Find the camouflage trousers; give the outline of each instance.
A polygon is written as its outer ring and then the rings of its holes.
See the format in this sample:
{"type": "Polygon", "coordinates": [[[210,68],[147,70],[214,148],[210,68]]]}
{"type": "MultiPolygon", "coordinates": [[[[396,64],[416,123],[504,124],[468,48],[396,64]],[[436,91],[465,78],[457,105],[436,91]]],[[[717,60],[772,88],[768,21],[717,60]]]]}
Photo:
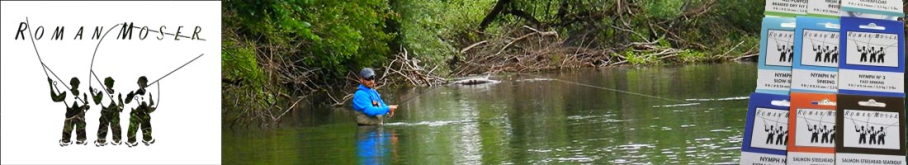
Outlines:
{"type": "Polygon", "coordinates": [[[69,143],[73,129],[75,129],[77,136],[77,141],[82,142],[86,140],[86,134],[85,129],[86,123],[84,117],[84,113],[81,113],[74,116],[65,119],[62,134],[62,141],[65,143],[69,143]]]}
{"type": "Polygon", "coordinates": [[[118,111],[110,111],[108,112],[102,111],[99,119],[100,125],[97,134],[98,137],[97,142],[102,143],[106,143],[108,128],[112,131],[112,137],[113,143],[119,143],[121,139],[121,127],[119,118],[120,114],[118,111]]]}
{"type": "Polygon", "coordinates": [[[142,128],[143,138],[144,141],[149,141],[153,139],[151,134],[152,132],[152,127],[150,123],[150,115],[146,113],[138,113],[134,111],[130,113],[130,123],[128,129],[127,135],[129,143],[136,143],[136,134],[139,128],[142,128]]]}

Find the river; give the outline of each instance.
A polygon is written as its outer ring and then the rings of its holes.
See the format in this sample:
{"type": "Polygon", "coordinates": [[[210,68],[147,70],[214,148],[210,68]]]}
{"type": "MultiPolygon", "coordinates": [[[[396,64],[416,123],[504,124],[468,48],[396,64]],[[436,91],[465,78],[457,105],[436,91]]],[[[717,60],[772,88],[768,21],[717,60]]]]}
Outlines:
{"type": "Polygon", "coordinates": [[[490,77],[501,83],[466,86],[449,86],[387,90],[379,90],[388,104],[396,104],[411,97],[382,127],[356,126],[350,106],[340,107],[317,106],[300,108],[298,112],[292,113],[281,127],[264,129],[250,128],[222,129],[222,162],[226,164],[528,164],[551,163],[632,164],[738,164],[748,96],[755,88],[757,66],[753,63],[727,63],[676,66],[622,67],[535,73],[497,75],[490,77]]]}

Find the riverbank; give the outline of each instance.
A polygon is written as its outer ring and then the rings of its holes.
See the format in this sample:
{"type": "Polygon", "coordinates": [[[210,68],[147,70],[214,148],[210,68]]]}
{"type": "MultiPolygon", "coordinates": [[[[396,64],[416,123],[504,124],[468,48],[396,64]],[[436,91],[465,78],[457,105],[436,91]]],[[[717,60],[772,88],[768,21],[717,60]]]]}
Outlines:
{"type": "Polygon", "coordinates": [[[329,164],[346,163],[369,164],[528,164],[538,163],[647,164],[718,164],[738,162],[745,116],[748,95],[755,87],[756,77],[749,74],[756,72],[756,63],[727,63],[723,64],[698,64],[671,66],[625,66],[602,69],[585,68],[522,74],[507,74],[493,75],[492,79],[501,80],[498,84],[470,86],[447,86],[392,89],[381,89],[382,95],[388,103],[400,104],[401,108],[395,116],[386,120],[384,127],[357,127],[349,107],[334,109],[327,107],[302,107],[289,115],[278,128],[222,130],[225,161],[240,163],[277,164],[329,164]],[[673,101],[566,83],[560,80],[650,95],[661,98],[699,103],[694,106],[666,106],[681,104],[673,101]]]}
{"type": "Polygon", "coordinates": [[[448,83],[451,79],[465,76],[608,67],[627,65],[680,65],[748,60],[758,54],[760,20],[763,12],[759,1],[720,2],[715,0],[670,1],[660,2],[594,0],[590,1],[549,1],[531,2],[504,0],[454,1],[368,0],[360,2],[308,1],[258,1],[254,3],[238,3],[226,0],[222,10],[223,37],[222,52],[222,114],[227,121],[249,121],[242,123],[276,122],[298,103],[316,97],[325,99],[308,101],[325,104],[341,104],[351,96],[347,93],[333,93],[356,85],[355,72],[364,67],[376,68],[381,76],[379,84],[429,86],[448,83]]]}

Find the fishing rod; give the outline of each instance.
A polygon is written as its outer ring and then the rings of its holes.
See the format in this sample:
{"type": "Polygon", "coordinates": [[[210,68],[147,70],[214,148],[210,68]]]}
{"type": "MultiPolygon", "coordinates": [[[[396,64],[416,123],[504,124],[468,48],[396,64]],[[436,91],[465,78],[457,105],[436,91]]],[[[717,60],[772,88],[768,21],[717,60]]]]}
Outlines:
{"type": "Polygon", "coordinates": [[[821,123],[823,123],[823,119],[825,116],[826,115],[821,115],[821,117],[819,121],[821,123]]]}
{"type": "Polygon", "coordinates": [[[855,129],[859,128],[857,127],[858,125],[856,123],[854,118],[846,117],[844,117],[850,119],[852,121],[855,128],[855,129]]]}
{"type": "MultiPolygon", "coordinates": [[[[92,56],[92,59],[90,65],[90,70],[89,75],[90,77],[92,73],[93,75],[93,68],[96,55],[97,57],[97,52],[102,42],[109,32],[122,24],[124,23],[119,23],[117,24],[116,24],[111,28],[106,31],[102,37],[100,37],[92,56]]],[[[91,86],[91,80],[89,77],[89,86],[91,86]]]]}
{"type": "Polygon", "coordinates": [[[175,72],[181,69],[187,65],[193,62],[198,59],[204,55],[204,53],[201,54],[189,61],[185,63],[179,67],[169,72],[160,78],[147,85],[150,86],[156,84],[157,84],[157,88],[156,86],[159,95],[158,98],[158,102],[159,103],[155,104],[155,108],[159,107],[160,103],[160,98],[161,94],[160,89],[160,83],[157,83],[161,80],[165,78],[175,72]]]}
{"type": "MultiPolygon", "coordinates": [[[[53,83],[53,87],[56,89],[57,93],[61,93],[58,86],[57,87],[57,83],[55,80],[53,83]]],[[[65,101],[62,102],[64,103],[66,107],[69,107],[68,103],[65,101]]],[[[45,67],[47,67],[43,64],[42,62],[42,66],[45,67]]],[[[57,78],[59,79],[58,76],[57,78]]],[[[49,76],[48,77],[49,79],[49,76]]]]}
{"type": "Polygon", "coordinates": [[[780,120],[782,116],[780,115],[779,115],[776,120],[775,123],[776,121],[776,125],[778,125],[780,120]]]}
{"type": "MultiPolygon", "coordinates": [[[[157,84],[157,88],[156,86],[159,95],[158,98],[158,102],[155,107],[155,108],[159,107],[160,103],[160,98],[161,94],[160,89],[160,81],[173,73],[181,69],[187,65],[193,62],[198,59],[204,55],[204,53],[201,54],[189,61],[185,63],[179,67],[169,72],[160,78],[159,78],[146,86],[146,87],[149,86],[157,84]]],[[[135,100],[139,98],[133,98],[135,100]]]]}
{"type": "Polygon", "coordinates": [[[193,62],[204,55],[204,53],[201,54],[189,61],[185,63],[179,67],[166,74],[160,78],[156,80],[149,84],[147,85],[153,85],[160,81],[161,79],[165,78],[176,71],[181,69],[187,65],[193,62]]]}
{"type": "MultiPolygon", "coordinates": [[[[46,75],[46,77],[50,78],[50,75],[46,72],[48,72],[48,69],[52,75],[53,74],[55,78],[59,80],[67,89],[72,90],[72,88],[65,84],[63,80],[56,75],[43,61],[38,50],[34,41],[34,36],[33,32],[30,28],[31,23],[30,25],[28,18],[29,17],[26,17],[26,21],[27,27],[31,36],[29,37],[33,45],[33,47],[36,53],[36,55],[39,59],[39,61],[46,75]]],[[[83,102],[83,103],[87,103],[87,102],[81,99],[78,95],[74,94],[73,94],[75,99],[76,99],[83,102]]],[[[60,92],[56,82],[54,82],[53,85],[56,89],[59,94],[60,92]]],[[[63,101],[66,106],[69,107],[68,103],[65,102],[67,101],[63,101]]]]}
{"type": "MultiPolygon", "coordinates": [[[[111,90],[108,88],[103,84],[101,84],[101,80],[98,77],[94,71],[90,71],[92,72],[90,74],[97,80],[96,82],[100,84],[100,85],[104,91],[102,92],[110,98],[112,102],[115,99],[111,96],[114,95],[106,92],[111,90]]],[[[91,91],[89,92],[94,92],[95,91],[91,91]]],[[[91,93],[93,94],[95,93],[91,93]]]]}
{"type": "Polygon", "coordinates": [[[412,101],[412,99],[416,98],[426,93],[428,93],[435,90],[439,89],[441,87],[437,87],[437,86],[435,87],[430,87],[433,88],[429,90],[424,92],[420,92],[420,93],[416,95],[406,99],[399,103],[397,104],[402,104],[406,103],[410,101],[412,101]]]}

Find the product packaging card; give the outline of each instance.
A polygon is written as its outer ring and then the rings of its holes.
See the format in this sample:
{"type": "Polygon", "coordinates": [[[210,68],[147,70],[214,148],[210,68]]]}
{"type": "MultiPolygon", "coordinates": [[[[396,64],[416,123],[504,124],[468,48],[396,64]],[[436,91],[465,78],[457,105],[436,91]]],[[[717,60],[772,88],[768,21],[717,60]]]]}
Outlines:
{"type": "Polygon", "coordinates": [[[808,0],[766,0],[765,10],[764,14],[768,16],[790,17],[794,17],[798,15],[803,15],[807,14],[808,4],[808,0]]]}
{"type": "Polygon", "coordinates": [[[758,74],[756,92],[761,93],[767,93],[783,95],[788,95],[791,84],[791,66],[794,54],[794,41],[795,37],[794,33],[796,25],[795,18],[769,17],[765,17],[762,24],[759,61],[758,68],[758,74]]]}
{"type": "Polygon", "coordinates": [[[741,164],[778,164],[782,165],[786,164],[786,152],[788,141],[788,137],[789,106],[790,104],[788,95],[782,95],[759,93],[751,93],[747,115],[744,136],[742,143],[741,164]]]}
{"type": "Polygon", "coordinates": [[[822,18],[803,16],[796,17],[797,25],[795,32],[794,47],[794,56],[792,64],[792,78],[791,92],[797,92],[822,93],[837,93],[839,50],[840,30],[839,19],[822,18]]]}
{"type": "Polygon", "coordinates": [[[841,11],[842,17],[854,17],[874,19],[892,20],[896,20],[900,17],[904,17],[903,8],[904,8],[902,0],[841,0],[841,11]]]}
{"type": "Polygon", "coordinates": [[[836,126],[836,139],[841,139],[836,141],[836,164],[905,164],[906,147],[905,144],[905,106],[903,98],[891,97],[853,95],[839,94],[837,100],[836,123],[841,123],[836,126]]]}
{"type": "Polygon", "coordinates": [[[846,94],[897,97],[905,97],[904,90],[905,86],[904,81],[905,61],[904,42],[905,42],[903,26],[902,22],[883,20],[843,17],[841,21],[841,38],[840,42],[841,54],[839,66],[839,93],[846,94]]]}
{"type": "Polygon", "coordinates": [[[792,128],[793,136],[789,136],[788,155],[787,153],[788,164],[822,165],[826,164],[831,165],[835,163],[835,133],[836,120],[835,116],[836,108],[836,94],[827,94],[805,93],[791,92],[791,102],[789,118],[789,128],[792,128]]]}
{"type": "Polygon", "coordinates": [[[841,15],[840,12],[840,7],[839,0],[809,0],[808,5],[807,16],[820,17],[837,18],[841,15]]]}

